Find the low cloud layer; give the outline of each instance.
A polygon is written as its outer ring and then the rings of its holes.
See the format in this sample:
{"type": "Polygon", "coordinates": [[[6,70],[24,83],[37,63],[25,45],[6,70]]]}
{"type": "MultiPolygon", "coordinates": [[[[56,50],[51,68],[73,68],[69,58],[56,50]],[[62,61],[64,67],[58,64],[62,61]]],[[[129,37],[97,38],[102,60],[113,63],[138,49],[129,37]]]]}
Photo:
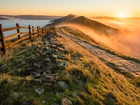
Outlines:
{"type": "Polygon", "coordinates": [[[140,25],[140,20],[131,20],[123,21],[107,20],[96,20],[99,21],[111,27],[116,28],[121,32],[116,35],[112,35],[108,36],[104,34],[105,35],[97,33],[96,32],[96,31],[92,29],[85,27],[87,26],[82,26],[75,24],[65,24],[65,26],[73,27],[81,31],[87,35],[88,35],[92,38],[98,42],[103,44],[107,46],[111,49],[118,52],[123,54],[129,56],[139,59],[140,59],[140,30],[139,32],[140,28],[139,29],[140,25]]]}

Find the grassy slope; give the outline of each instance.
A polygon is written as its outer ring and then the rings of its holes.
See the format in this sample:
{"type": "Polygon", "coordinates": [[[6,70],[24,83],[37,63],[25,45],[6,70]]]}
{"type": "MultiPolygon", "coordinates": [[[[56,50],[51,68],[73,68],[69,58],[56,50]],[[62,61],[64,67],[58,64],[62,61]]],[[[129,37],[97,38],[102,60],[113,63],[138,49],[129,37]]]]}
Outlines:
{"type": "MultiPolygon", "coordinates": [[[[21,46],[16,47],[10,51],[14,53],[12,53],[8,56],[1,59],[1,65],[4,64],[11,64],[6,73],[1,73],[0,82],[0,99],[1,99],[0,103],[6,105],[11,104],[18,105],[26,101],[32,100],[35,105],[39,105],[43,103],[42,102],[44,99],[46,101],[45,105],[50,105],[55,102],[60,103],[61,98],[66,97],[72,101],[74,105],[103,105],[101,104],[110,105],[120,104],[133,105],[139,105],[140,93],[140,89],[135,86],[126,78],[122,75],[115,72],[104,64],[94,56],[89,53],[89,52],[78,45],[69,39],[65,38],[66,37],[63,37],[59,38],[55,38],[62,44],[63,44],[67,51],[67,53],[62,53],[68,60],[68,67],[63,71],[59,71],[57,72],[58,80],[60,80],[64,81],[68,84],[68,88],[65,90],[59,89],[55,84],[51,86],[33,85],[29,82],[32,78],[32,76],[26,76],[27,80],[27,82],[25,86],[23,86],[23,84],[25,76],[10,75],[11,72],[17,71],[21,68],[22,71],[27,70],[25,69],[31,65],[25,65],[20,68],[17,65],[16,62],[17,59],[22,59],[22,61],[29,59],[32,54],[34,54],[34,51],[29,51],[28,49],[28,45],[24,46],[24,44],[21,46]],[[43,87],[45,88],[45,92],[43,94],[39,95],[33,90],[39,87],[43,87]],[[14,98],[12,93],[16,91],[20,93],[20,95],[18,98],[14,98]],[[61,93],[63,94],[56,95],[57,91],[63,92],[61,93]]],[[[30,43],[36,43],[39,41],[34,41],[30,43]]]]}
{"type": "Polygon", "coordinates": [[[83,16],[78,16],[80,17],[77,17],[73,19],[66,22],[67,23],[74,24],[86,27],[91,29],[98,33],[106,35],[112,35],[112,33],[108,32],[111,31],[113,32],[113,34],[117,34],[119,31],[116,29],[108,26],[101,23],[87,18],[83,16]]]}
{"type": "Polygon", "coordinates": [[[68,82],[71,87],[70,91],[76,91],[79,95],[80,96],[76,98],[75,105],[77,104],[82,105],[95,105],[99,104],[100,105],[104,104],[108,105],[123,104],[129,104],[127,105],[135,104],[139,105],[139,96],[140,90],[132,84],[129,81],[129,80],[122,75],[115,72],[111,69],[106,66],[94,56],[89,53],[89,52],[82,48],[78,45],[66,38],[64,41],[60,41],[64,43],[65,43],[67,49],[69,49],[70,53],[69,55],[66,55],[69,59],[70,64],[66,71],[63,71],[65,72],[61,74],[62,79],[68,82]]]}
{"type": "Polygon", "coordinates": [[[140,60],[138,59],[133,58],[128,56],[126,56],[122,54],[114,52],[114,51],[103,44],[99,43],[98,43],[87,35],[86,35],[80,31],[80,30],[69,27],[63,27],[62,30],[69,35],[71,35],[85,41],[92,44],[100,49],[104,50],[109,53],[114,55],[118,55],[117,56],[127,60],[129,60],[133,61],[137,63],[140,63],[140,60]]]}

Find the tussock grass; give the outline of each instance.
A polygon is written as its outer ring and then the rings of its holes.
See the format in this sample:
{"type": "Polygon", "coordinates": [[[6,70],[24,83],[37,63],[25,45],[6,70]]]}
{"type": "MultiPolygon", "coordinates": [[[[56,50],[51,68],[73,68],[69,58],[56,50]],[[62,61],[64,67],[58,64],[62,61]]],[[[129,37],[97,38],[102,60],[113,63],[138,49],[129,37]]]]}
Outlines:
{"type": "MultiPolygon", "coordinates": [[[[114,72],[111,68],[107,66],[102,62],[95,56],[91,54],[76,43],[65,37],[59,37],[61,38],[57,38],[57,39],[60,43],[64,45],[66,51],[65,52],[61,54],[67,58],[68,66],[62,71],[58,71],[56,75],[57,75],[59,81],[64,81],[67,83],[68,87],[69,88],[65,89],[60,88],[55,84],[51,86],[35,85],[31,84],[32,76],[28,75],[23,75],[11,74],[14,70],[14,72],[19,70],[20,68],[22,71],[27,70],[25,69],[31,65],[25,65],[21,67],[17,67],[17,59],[21,59],[24,60],[28,58],[29,59],[33,52],[28,50],[27,51],[27,47],[31,45],[29,44],[25,45],[27,46],[21,47],[19,46],[14,48],[8,56],[4,58],[0,61],[2,65],[5,64],[10,64],[11,66],[9,67],[7,72],[3,73],[1,73],[1,75],[5,75],[0,79],[0,103],[4,105],[11,105],[9,104],[19,105],[23,103],[24,102],[29,101],[33,104],[37,105],[41,105],[44,100],[46,101],[45,105],[50,105],[53,103],[60,103],[60,100],[64,97],[66,97],[71,100],[74,105],[129,105],[139,105],[140,93],[140,89],[133,84],[130,80],[133,80],[127,78],[123,75],[119,73],[114,72]],[[34,91],[36,90],[34,89],[42,87],[46,90],[43,94],[39,95],[34,91]],[[14,92],[18,92],[20,94],[16,99],[13,95],[14,92]]],[[[34,41],[30,44],[36,43],[38,42],[34,41]]]]}
{"type": "MultiPolygon", "coordinates": [[[[70,53],[65,56],[68,57],[70,63],[66,70],[61,74],[63,74],[61,79],[65,81],[69,84],[69,91],[73,93],[75,91],[78,95],[79,96],[75,98],[77,99],[72,102],[76,105],[76,104],[81,105],[110,105],[123,104],[130,105],[134,104],[138,105],[140,96],[139,97],[140,91],[140,89],[129,80],[134,80],[132,79],[127,77],[122,74],[118,73],[117,73],[109,67],[104,64],[98,59],[94,56],[89,53],[89,52],[78,45],[74,42],[71,41],[71,40],[64,37],[66,39],[64,40],[59,40],[63,43],[65,43],[65,47],[69,50],[67,51],[70,53]],[[75,55],[75,57],[72,56],[75,55]],[[79,56],[80,54],[80,58],[79,56]]],[[[138,82],[139,80],[135,78],[138,82]]]]}
{"type": "Polygon", "coordinates": [[[115,55],[122,58],[126,60],[128,60],[138,63],[140,63],[140,60],[135,58],[130,57],[122,54],[118,53],[115,52],[110,50],[111,49],[106,49],[108,48],[104,47],[104,45],[100,45],[100,43],[98,43],[87,35],[86,35],[79,30],[78,29],[74,29],[70,27],[63,27],[62,30],[69,35],[71,35],[75,37],[79,38],[79,39],[84,41],[95,46],[96,47],[109,53],[113,55],[115,55]]]}

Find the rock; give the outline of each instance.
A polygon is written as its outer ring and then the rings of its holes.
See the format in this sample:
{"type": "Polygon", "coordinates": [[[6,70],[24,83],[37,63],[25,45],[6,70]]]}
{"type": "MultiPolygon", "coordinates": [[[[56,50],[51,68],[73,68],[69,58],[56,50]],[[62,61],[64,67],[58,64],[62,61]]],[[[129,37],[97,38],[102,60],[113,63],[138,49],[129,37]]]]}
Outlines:
{"type": "Polygon", "coordinates": [[[34,105],[33,101],[31,100],[29,101],[23,102],[23,104],[21,105],[34,105]]]}
{"type": "Polygon", "coordinates": [[[57,48],[57,46],[55,45],[51,45],[51,48],[57,48]]]}
{"type": "Polygon", "coordinates": [[[35,73],[34,76],[34,78],[37,78],[35,79],[40,78],[41,74],[40,76],[40,73],[35,73]]]}
{"type": "Polygon", "coordinates": [[[33,45],[28,48],[31,50],[35,50],[37,47],[37,45],[33,44],[31,44],[33,45]]]}
{"type": "Polygon", "coordinates": [[[27,69],[28,72],[32,71],[32,68],[30,67],[28,68],[27,69]]]}
{"type": "Polygon", "coordinates": [[[46,69],[45,72],[47,74],[52,74],[54,72],[52,70],[46,69]]]}
{"type": "Polygon", "coordinates": [[[62,62],[58,64],[59,68],[62,69],[66,68],[68,66],[68,62],[62,62]]]}
{"type": "Polygon", "coordinates": [[[22,70],[20,69],[18,70],[17,71],[17,72],[19,76],[22,72],[22,70]]]}
{"type": "Polygon", "coordinates": [[[62,78],[63,80],[67,80],[71,78],[69,77],[71,77],[69,73],[66,73],[62,78]]]}
{"type": "Polygon", "coordinates": [[[39,95],[43,93],[45,90],[44,88],[38,88],[34,90],[39,94],[39,95]]]}
{"type": "Polygon", "coordinates": [[[57,79],[56,76],[52,76],[45,74],[41,77],[41,79],[46,81],[49,82],[56,82],[57,79]]]}
{"type": "Polygon", "coordinates": [[[45,58],[44,61],[49,62],[52,60],[49,58],[45,58]]]}
{"type": "Polygon", "coordinates": [[[22,46],[28,46],[24,43],[22,44],[20,45],[22,46]]]}
{"type": "Polygon", "coordinates": [[[40,62],[34,63],[34,67],[35,66],[39,68],[41,67],[42,63],[42,61],[38,61],[40,62]]]}
{"type": "Polygon", "coordinates": [[[77,97],[78,96],[77,93],[74,92],[73,95],[73,97],[77,97]]]}
{"type": "Polygon", "coordinates": [[[23,85],[24,87],[27,82],[25,79],[23,82],[23,85]]]}
{"type": "Polygon", "coordinates": [[[42,104],[45,104],[47,102],[44,100],[43,99],[42,104]]]}
{"type": "Polygon", "coordinates": [[[22,59],[16,59],[15,62],[17,64],[21,64],[22,63],[22,59]]]}
{"type": "Polygon", "coordinates": [[[57,46],[63,48],[64,48],[63,44],[61,44],[57,43],[57,46]]]}
{"type": "Polygon", "coordinates": [[[40,55],[42,55],[43,54],[41,50],[39,49],[37,49],[36,52],[40,55]]]}
{"type": "Polygon", "coordinates": [[[58,59],[64,60],[68,60],[66,57],[62,56],[58,56],[58,59]]]}
{"type": "Polygon", "coordinates": [[[52,54],[52,50],[47,50],[46,53],[47,55],[51,55],[52,54]]]}
{"type": "Polygon", "coordinates": [[[52,86],[52,84],[50,83],[45,83],[42,85],[47,86],[52,86]]]}
{"type": "Polygon", "coordinates": [[[58,56],[54,54],[52,54],[52,58],[56,59],[57,57],[58,59],[58,56]]]}
{"type": "Polygon", "coordinates": [[[21,94],[17,92],[13,92],[13,95],[15,99],[19,97],[20,95],[21,94]]]}
{"type": "Polygon", "coordinates": [[[64,88],[68,88],[68,86],[64,81],[61,81],[57,82],[57,85],[60,87],[64,88]]]}
{"type": "Polygon", "coordinates": [[[0,66],[0,71],[3,70],[7,70],[8,69],[8,65],[7,64],[3,64],[5,65],[0,66]]]}
{"type": "Polygon", "coordinates": [[[39,43],[36,45],[40,48],[44,47],[43,46],[43,43],[39,43]]]}
{"type": "Polygon", "coordinates": [[[36,73],[40,73],[40,74],[44,72],[40,69],[36,69],[33,71],[35,71],[34,75],[36,73]]]}
{"type": "Polygon", "coordinates": [[[58,47],[59,52],[60,51],[64,51],[64,48],[62,48],[58,47]]]}
{"type": "Polygon", "coordinates": [[[35,79],[30,82],[36,85],[38,85],[42,84],[42,80],[40,79],[35,79]]]}
{"type": "Polygon", "coordinates": [[[58,92],[57,90],[56,96],[59,96],[57,97],[62,96],[64,95],[64,92],[58,92]]]}
{"type": "Polygon", "coordinates": [[[58,65],[52,62],[51,63],[50,61],[49,66],[48,68],[51,70],[52,69],[58,69],[58,65]]]}
{"type": "Polygon", "coordinates": [[[62,98],[61,101],[61,105],[73,105],[71,101],[66,98],[62,98]]]}
{"type": "Polygon", "coordinates": [[[26,62],[24,61],[19,65],[26,65],[26,62]]]}
{"type": "Polygon", "coordinates": [[[57,103],[52,103],[54,104],[50,104],[53,105],[61,105],[57,103]]]}

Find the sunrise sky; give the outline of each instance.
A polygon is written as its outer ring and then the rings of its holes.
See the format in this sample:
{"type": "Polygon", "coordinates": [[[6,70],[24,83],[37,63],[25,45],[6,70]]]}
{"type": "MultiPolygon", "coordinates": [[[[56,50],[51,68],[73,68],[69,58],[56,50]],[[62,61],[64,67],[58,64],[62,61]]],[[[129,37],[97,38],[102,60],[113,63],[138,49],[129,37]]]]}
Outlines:
{"type": "Polygon", "coordinates": [[[53,15],[62,16],[70,14],[83,15],[91,17],[92,16],[102,16],[121,17],[140,17],[140,0],[0,0],[0,14],[20,15],[53,15]]]}

